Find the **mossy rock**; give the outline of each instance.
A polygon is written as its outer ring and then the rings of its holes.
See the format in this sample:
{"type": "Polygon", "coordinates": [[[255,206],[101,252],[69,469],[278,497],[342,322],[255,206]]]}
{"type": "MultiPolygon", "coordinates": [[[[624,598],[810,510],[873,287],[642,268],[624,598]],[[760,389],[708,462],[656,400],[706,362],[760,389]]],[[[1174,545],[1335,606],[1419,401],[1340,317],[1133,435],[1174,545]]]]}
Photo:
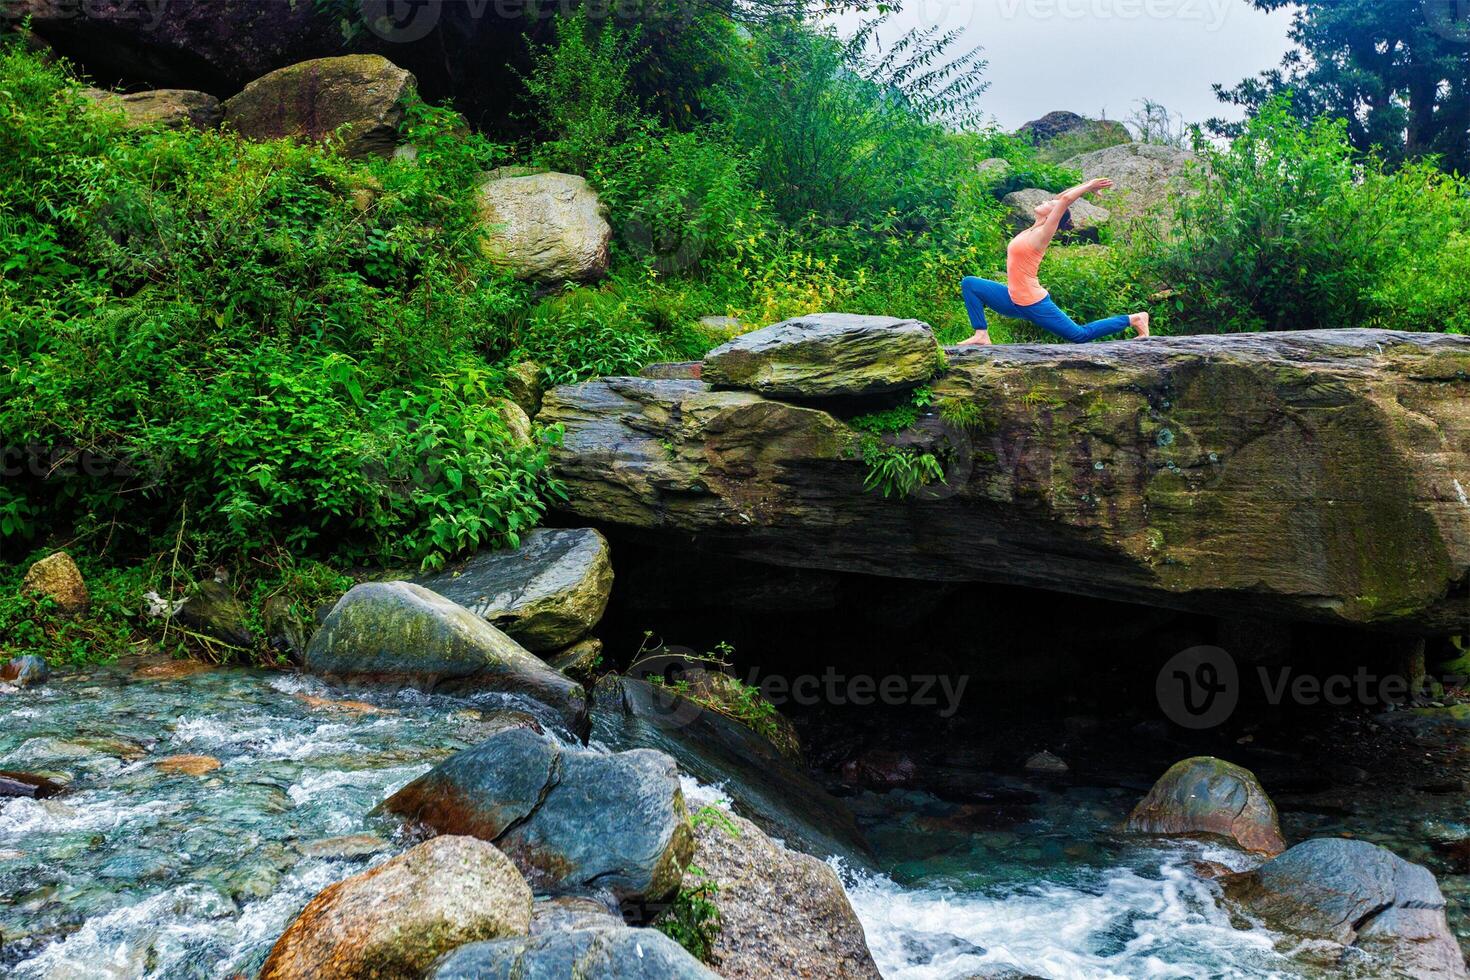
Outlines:
{"type": "Polygon", "coordinates": [[[293,138],[318,141],[340,134],[345,151],[352,156],[391,156],[403,118],[403,101],[416,84],[413,75],[379,55],[357,54],[305,61],[273,71],[249,83],[242,91],[224,102],[225,121],[239,134],[252,139],[293,138]]]}

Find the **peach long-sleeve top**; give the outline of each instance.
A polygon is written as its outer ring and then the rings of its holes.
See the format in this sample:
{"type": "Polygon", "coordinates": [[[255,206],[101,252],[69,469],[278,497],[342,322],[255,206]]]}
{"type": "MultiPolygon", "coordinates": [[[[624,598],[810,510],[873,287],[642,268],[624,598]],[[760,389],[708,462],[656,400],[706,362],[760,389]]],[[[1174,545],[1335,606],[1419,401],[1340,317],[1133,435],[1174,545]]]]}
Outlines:
{"type": "Polygon", "coordinates": [[[1010,297],[1018,306],[1026,306],[1039,302],[1048,296],[1048,291],[1040,285],[1039,268],[1046,251],[1045,247],[1038,248],[1033,243],[1034,236],[1029,229],[1012,239],[1007,248],[1007,286],[1010,297]]]}

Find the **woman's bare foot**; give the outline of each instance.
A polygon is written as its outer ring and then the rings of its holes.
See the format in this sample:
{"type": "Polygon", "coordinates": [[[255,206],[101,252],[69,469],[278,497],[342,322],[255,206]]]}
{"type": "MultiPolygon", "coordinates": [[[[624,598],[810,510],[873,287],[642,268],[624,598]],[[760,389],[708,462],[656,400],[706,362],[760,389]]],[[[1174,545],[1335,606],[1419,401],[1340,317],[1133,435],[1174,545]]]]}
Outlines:
{"type": "Polygon", "coordinates": [[[1130,324],[1136,331],[1136,339],[1150,337],[1150,332],[1149,326],[1150,322],[1150,315],[1146,311],[1130,315],[1130,324]]]}
{"type": "Polygon", "coordinates": [[[986,329],[974,333],[972,337],[960,342],[955,346],[978,346],[991,345],[992,342],[986,329]]]}

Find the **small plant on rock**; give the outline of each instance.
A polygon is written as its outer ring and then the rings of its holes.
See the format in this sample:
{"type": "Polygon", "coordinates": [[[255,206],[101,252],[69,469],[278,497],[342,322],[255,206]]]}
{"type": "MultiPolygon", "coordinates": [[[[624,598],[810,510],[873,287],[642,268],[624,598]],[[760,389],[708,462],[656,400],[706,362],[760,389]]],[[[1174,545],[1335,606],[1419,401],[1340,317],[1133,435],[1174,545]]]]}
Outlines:
{"type": "Polygon", "coordinates": [[[692,887],[686,884],[680,887],[672,902],[655,920],[654,927],[678,943],[697,959],[707,963],[711,961],[714,945],[720,934],[722,916],[714,900],[719,890],[718,884],[708,878],[703,870],[692,864],[687,869],[686,879],[690,876],[701,880],[692,887]]]}

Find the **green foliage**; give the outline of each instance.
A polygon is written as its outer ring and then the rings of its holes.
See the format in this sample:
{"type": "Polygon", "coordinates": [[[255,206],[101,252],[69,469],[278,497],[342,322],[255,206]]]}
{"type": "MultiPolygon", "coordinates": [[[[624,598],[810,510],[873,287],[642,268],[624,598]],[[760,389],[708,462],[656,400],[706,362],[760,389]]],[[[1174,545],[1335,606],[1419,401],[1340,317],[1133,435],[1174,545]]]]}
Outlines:
{"type": "Polygon", "coordinates": [[[1057,193],[1081,182],[1081,175],[1078,171],[1041,159],[1034,145],[1025,140],[994,128],[979,132],[958,137],[968,143],[971,154],[977,159],[1004,159],[1010,166],[1008,171],[988,178],[991,191],[998,198],[1021,189],[1036,188],[1057,193]]]}
{"type": "Polygon", "coordinates": [[[848,424],[853,428],[860,431],[877,435],[901,431],[914,425],[917,421],[921,410],[929,405],[932,400],[932,390],[925,386],[920,386],[912,392],[908,401],[887,409],[865,414],[851,419],[848,424]]]}
{"type": "Polygon", "coordinates": [[[885,497],[905,498],[919,488],[944,481],[944,464],[936,454],[907,447],[889,445],[868,434],[860,442],[862,458],[867,467],[864,489],[881,493],[885,497]]]}
{"type": "Polygon", "coordinates": [[[984,86],[978,80],[983,65],[975,51],[954,58],[946,54],[954,35],[911,34],[879,58],[868,51],[876,23],[867,26],[848,42],[799,22],[781,21],[753,31],[716,106],[729,142],[750,158],[756,184],[783,220],[796,223],[814,215],[822,223],[840,225],[896,213],[908,222],[930,220],[952,202],[958,154],[947,153],[941,122],[968,115],[984,86]]]}
{"type": "Polygon", "coordinates": [[[455,551],[516,540],[542,513],[546,446],[519,446],[494,410],[491,372],[479,352],[508,352],[514,345],[510,325],[528,301],[526,288],[499,275],[481,255],[473,196],[475,174],[504,158],[501,149],[465,131],[455,114],[416,103],[408,107],[405,137],[420,147],[419,165],[345,159],[334,146],[241,141],[223,132],[123,130],[118,117],[86,100],[66,72],[10,45],[0,50],[1,236],[12,256],[0,285],[0,443],[61,460],[8,483],[0,500],[0,534],[24,541],[45,528],[67,528],[124,549],[150,549],[188,510],[188,532],[213,551],[275,547],[435,565],[455,551]]]}
{"type": "MultiPolygon", "coordinates": [[[[1452,2],[1388,3],[1370,0],[1248,0],[1263,11],[1292,7],[1291,40],[1299,46],[1284,57],[1282,65],[1229,89],[1217,84],[1216,92],[1222,101],[1241,106],[1254,116],[1284,92],[1295,93],[1291,112],[1303,125],[1321,116],[1341,120],[1354,147],[1363,152],[1376,148],[1392,163],[1437,155],[1447,170],[1470,174],[1470,58],[1466,57],[1465,7],[1452,2]]],[[[1235,137],[1242,131],[1239,124],[1216,119],[1208,124],[1218,134],[1235,137]]]]}
{"type": "Polygon", "coordinates": [[[719,937],[722,925],[722,916],[715,902],[719,890],[718,883],[709,879],[703,870],[691,864],[685,874],[700,880],[696,885],[682,885],[671,902],[654,921],[653,926],[678,943],[697,959],[706,963],[711,961],[714,944],[719,937]]]}
{"type": "Polygon", "coordinates": [[[1198,147],[1208,165],[1196,173],[1199,193],[1179,200],[1176,233],[1135,256],[1140,278],[1173,290],[1173,316],[1185,329],[1220,331],[1368,326],[1437,331],[1463,325],[1470,284],[1465,237],[1470,231],[1470,184],[1421,164],[1389,171],[1377,157],[1357,154],[1347,140],[1345,123],[1324,118],[1303,126],[1285,98],[1265,105],[1229,148],[1198,147]]]}
{"type": "Polygon", "coordinates": [[[92,607],[86,617],[74,618],[59,614],[52,599],[22,592],[21,585],[27,567],[50,552],[43,551],[16,565],[0,564],[0,664],[17,655],[39,654],[54,665],[106,662],[131,653],[142,652],[147,644],[137,631],[140,597],[151,582],[152,570],[143,567],[120,571],[83,559],[78,564],[86,580],[92,607]]]}
{"type": "Polygon", "coordinates": [[[535,52],[533,70],[525,82],[538,123],[547,137],[537,151],[543,162],[554,169],[580,173],[591,169],[610,148],[623,142],[639,122],[639,112],[631,88],[629,72],[635,58],[636,36],[628,36],[611,20],[593,20],[583,6],[573,14],[555,19],[553,40],[535,52]]]}

